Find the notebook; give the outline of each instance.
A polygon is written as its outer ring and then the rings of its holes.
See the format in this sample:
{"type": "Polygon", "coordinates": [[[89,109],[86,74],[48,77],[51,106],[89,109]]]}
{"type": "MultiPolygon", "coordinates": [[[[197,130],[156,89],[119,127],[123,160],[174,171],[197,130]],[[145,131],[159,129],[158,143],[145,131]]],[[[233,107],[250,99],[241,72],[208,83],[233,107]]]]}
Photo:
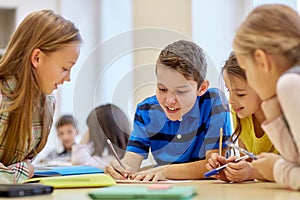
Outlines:
{"type": "Polygon", "coordinates": [[[172,179],[165,180],[161,180],[157,182],[149,181],[134,180],[130,180],[124,179],[126,180],[116,180],[117,183],[122,184],[167,184],[180,183],[187,182],[191,182],[194,180],[170,180],[172,179]]]}
{"type": "Polygon", "coordinates": [[[103,173],[104,171],[98,168],[90,166],[54,166],[52,167],[35,167],[34,176],[35,177],[55,176],[64,176],[71,175],[88,174],[99,173],[103,173]]]}
{"type": "Polygon", "coordinates": [[[111,186],[116,184],[115,180],[110,176],[106,174],[100,173],[97,173],[93,174],[88,174],[76,175],[62,176],[44,177],[32,178],[25,181],[23,182],[26,183],[41,183],[45,185],[51,186],[54,188],[75,188],[94,187],[98,187],[111,186]]]}
{"type": "Polygon", "coordinates": [[[164,185],[156,184],[158,185],[146,186],[125,186],[119,185],[103,188],[98,189],[91,192],[89,192],[89,196],[94,200],[101,199],[155,199],[191,199],[196,193],[196,187],[190,186],[176,186],[168,185],[162,184],[164,185]]]}

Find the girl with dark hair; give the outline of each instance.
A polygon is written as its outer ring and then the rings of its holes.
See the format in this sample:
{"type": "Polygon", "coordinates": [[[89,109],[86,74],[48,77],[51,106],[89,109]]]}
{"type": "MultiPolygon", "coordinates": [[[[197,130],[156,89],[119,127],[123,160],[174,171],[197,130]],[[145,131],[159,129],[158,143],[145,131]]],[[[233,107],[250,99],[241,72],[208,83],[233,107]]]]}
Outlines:
{"type": "Polygon", "coordinates": [[[125,152],[130,132],[130,124],[128,119],[124,112],[118,107],[112,104],[107,104],[95,108],[89,115],[87,119],[88,132],[85,134],[84,138],[81,143],[81,144],[73,146],[72,153],[72,164],[77,165],[89,165],[104,169],[109,162],[115,158],[108,145],[107,139],[110,139],[119,156],[123,157],[125,152]]]}
{"type": "MultiPolygon", "coordinates": [[[[232,52],[221,71],[224,79],[225,85],[229,93],[229,99],[228,101],[231,106],[231,110],[233,118],[234,130],[231,140],[234,143],[238,141],[239,146],[257,155],[263,152],[272,152],[277,153],[277,152],[266,134],[261,127],[262,122],[265,120],[265,116],[261,108],[260,109],[261,100],[254,90],[248,85],[245,72],[239,65],[235,56],[232,52]]],[[[218,163],[223,164],[229,163],[225,170],[214,177],[226,181],[241,182],[246,180],[263,179],[262,175],[252,167],[251,160],[243,161],[237,163],[229,162],[234,160],[236,157],[231,157],[227,159],[224,157],[214,153],[211,156],[207,165],[207,169],[211,170],[214,168],[218,167],[218,163]]]]}

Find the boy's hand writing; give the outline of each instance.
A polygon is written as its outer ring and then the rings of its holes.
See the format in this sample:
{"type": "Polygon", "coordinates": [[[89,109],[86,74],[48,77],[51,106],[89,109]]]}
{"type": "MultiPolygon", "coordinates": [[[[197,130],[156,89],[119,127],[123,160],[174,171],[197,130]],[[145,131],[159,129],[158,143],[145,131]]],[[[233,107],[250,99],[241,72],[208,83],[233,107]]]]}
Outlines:
{"type": "Polygon", "coordinates": [[[124,180],[131,176],[131,170],[130,166],[127,165],[123,163],[126,169],[125,169],[120,165],[118,161],[114,160],[112,161],[111,162],[109,166],[108,164],[105,168],[105,173],[113,177],[114,179],[119,180],[124,180]]]}
{"type": "Polygon", "coordinates": [[[166,180],[166,177],[163,172],[162,167],[155,167],[157,168],[153,168],[136,173],[131,175],[132,180],[146,181],[150,181],[154,182],[159,181],[166,180]]]}

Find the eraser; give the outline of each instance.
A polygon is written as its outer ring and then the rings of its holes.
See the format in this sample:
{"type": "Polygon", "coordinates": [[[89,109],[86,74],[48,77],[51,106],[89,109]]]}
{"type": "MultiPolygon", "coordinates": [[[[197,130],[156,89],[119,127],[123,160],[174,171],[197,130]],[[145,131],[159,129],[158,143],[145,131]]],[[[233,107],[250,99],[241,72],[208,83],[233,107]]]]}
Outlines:
{"type": "Polygon", "coordinates": [[[150,186],[148,186],[148,190],[167,190],[173,187],[171,186],[173,185],[167,184],[154,184],[150,186]]]}

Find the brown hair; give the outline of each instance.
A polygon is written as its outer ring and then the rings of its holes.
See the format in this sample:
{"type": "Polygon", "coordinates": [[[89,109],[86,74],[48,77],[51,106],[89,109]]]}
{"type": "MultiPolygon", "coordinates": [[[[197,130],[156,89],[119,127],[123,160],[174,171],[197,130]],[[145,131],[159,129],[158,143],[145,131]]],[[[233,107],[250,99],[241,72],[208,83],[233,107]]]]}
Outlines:
{"type": "MultiPolygon", "coordinates": [[[[224,76],[224,72],[225,72],[229,75],[244,79],[246,82],[247,80],[246,75],[244,70],[239,66],[237,59],[233,51],[230,55],[229,57],[225,63],[221,70],[221,72],[224,76]]],[[[235,112],[236,125],[235,129],[233,133],[230,138],[231,141],[235,143],[237,140],[240,134],[241,134],[242,128],[240,120],[240,119],[235,112]]],[[[233,110],[232,113],[233,115],[233,110]]]]}
{"type": "Polygon", "coordinates": [[[77,131],[77,122],[75,118],[71,115],[64,115],[62,116],[58,119],[58,120],[55,125],[56,129],[65,125],[70,125],[74,126],[77,131]]]}
{"type": "Polygon", "coordinates": [[[234,40],[233,44],[234,52],[240,55],[249,55],[253,59],[252,57],[256,49],[261,49],[271,54],[280,55],[284,57],[293,65],[300,64],[300,20],[299,15],[296,11],[292,9],[287,6],[278,4],[268,4],[257,7],[248,15],[246,19],[242,24],[237,30],[234,40]]]}
{"type": "Polygon", "coordinates": [[[89,130],[90,135],[90,139],[94,144],[94,150],[93,155],[102,156],[104,149],[107,148],[112,156],[113,154],[109,146],[108,147],[107,139],[110,139],[120,157],[124,156],[130,132],[130,124],[128,119],[124,112],[118,107],[112,104],[107,104],[95,108],[89,115],[87,119],[87,123],[89,130]]]}
{"type": "Polygon", "coordinates": [[[196,81],[198,88],[202,84],[206,77],[207,65],[204,53],[202,49],[196,44],[192,42],[183,40],[178,41],[173,43],[166,46],[160,53],[157,61],[157,65],[162,64],[171,68],[177,71],[183,75],[186,79],[190,80],[192,79],[196,81]]]}
{"type": "Polygon", "coordinates": [[[1,134],[1,145],[5,147],[2,152],[1,162],[6,165],[12,164],[12,162],[18,162],[22,160],[26,157],[32,157],[44,147],[52,124],[52,115],[50,111],[49,105],[47,105],[47,96],[40,91],[38,84],[36,75],[31,63],[30,58],[32,51],[38,48],[47,54],[58,50],[68,44],[81,42],[81,37],[79,31],[72,22],[67,20],[50,10],[42,10],[33,12],[26,17],[17,28],[8,44],[6,51],[0,61],[0,88],[3,95],[7,96],[11,101],[6,110],[0,110],[0,113],[7,113],[8,117],[8,124],[1,134]],[[32,127],[33,111],[36,110],[43,118],[43,128],[40,141],[38,147],[29,155],[24,155],[27,148],[26,144],[31,145],[33,140],[32,133],[32,127]],[[17,81],[13,92],[9,91],[4,85],[3,81],[9,80],[14,77],[17,81]]]}

